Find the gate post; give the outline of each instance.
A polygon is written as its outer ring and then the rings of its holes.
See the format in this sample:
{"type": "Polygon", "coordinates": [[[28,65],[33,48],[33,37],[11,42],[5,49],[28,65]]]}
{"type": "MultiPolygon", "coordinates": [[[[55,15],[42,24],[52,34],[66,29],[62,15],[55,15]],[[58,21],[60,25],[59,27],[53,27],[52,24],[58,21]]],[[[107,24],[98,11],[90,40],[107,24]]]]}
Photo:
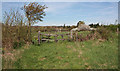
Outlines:
{"type": "Polygon", "coordinates": [[[55,42],[57,42],[57,33],[54,37],[55,42]]]}

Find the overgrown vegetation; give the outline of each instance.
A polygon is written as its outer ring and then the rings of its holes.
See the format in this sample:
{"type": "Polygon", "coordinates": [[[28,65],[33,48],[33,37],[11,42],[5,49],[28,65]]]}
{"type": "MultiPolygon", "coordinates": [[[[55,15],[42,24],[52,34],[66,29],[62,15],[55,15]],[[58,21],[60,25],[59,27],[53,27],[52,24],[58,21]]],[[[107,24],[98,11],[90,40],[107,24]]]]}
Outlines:
{"type": "Polygon", "coordinates": [[[11,48],[15,45],[14,44],[21,42],[20,41],[24,42],[27,41],[27,30],[24,20],[23,22],[23,17],[18,11],[16,12],[12,11],[9,13],[5,12],[5,13],[4,17],[5,15],[4,22],[3,24],[2,22],[2,38],[3,48],[11,48]]]}
{"type": "MultiPolygon", "coordinates": [[[[118,43],[117,34],[113,33],[115,34],[112,34],[114,39],[111,38],[110,37],[108,41],[96,39],[94,40],[92,39],[87,41],[81,42],[75,42],[71,41],[71,42],[66,41],[62,41],[55,43],[57,42],[48,42],[50,43],[45,42],[41,44],[39,45],[41,46],[36,45],[37,43],[37,39],[34,45],[32,45],[32,44],[27,47],[26,46],[21,48],[22,49],[24,49],[24,52],[22,52],[21,57],[16,60],[18,61],[13,62],[12,67],[9,67],[9,68],[28,69],[117,69],[118,57],[118,50],[117,45],[118,47],[117,41],[118,43]],[[28,49],[25,49],[26,48],[28,49]]],[[[4,67],[5,66],[4,64],[3,67],[3,68],[8,68],[6,67],[4,67]]],[[[14,51],[13,54],[15,54],[14,51]]],[[[18,51],[20,50],[15,50],[18,51]]],[[[82,33],[84,33],[83,31],[82,33]]]]}
{"type": "MultiPolygon", "coordinates": [[[[120,24],[100,25],[98,24],[100,23],[94,24],[90,24],[91,28],[96,28],[96,30],[92,31],[82,31],[78,32],[78,36],[77,37],[75,32],[72,40],[66,36],[64,37],[72,41],[67,41],[51,42],[47,42],[41,43],[38,47],[38,31],[41,31],[41,33],[58,34],[63,34],[70,33],[70,30],[77,27],[80,24],[85,24],[85,22],[83,21],[79,21],[76,26],[66,26],[65,24],[62,26],[32,26],[35,22],[42,21],[42,18],[46,15],[44,11],[47,8],[44,4],[43,6],[38,4],[39,3],[30,3],[27,5],[23,5],[25,6],[21,9],[25,11],[25,16],[23,15],[18,11],[11,10],[9,13],[5,12],[3,21],[2,26],[2,43],[3,51],[2,49],[3,55],[2,53],[3,59],[3,68],[6,69],[10,69],[14,68],[21,69],[60,69],[58,68],[65,69],[91,69],[102,69],[100,68],[107,69],[111,69],[111,68],[115,69],[119,66],[117,65],[118,61],[118,50],[117,45],[118,47],[118,35],[120,27],[120,24]],[[31,44],[32,41],[35,44],[31,44]],[[76,42],[76,38],[78,39],[76,42]]],[[[62,37],[58,37],[59,40],[62,37]]],[[[42,37],[46,38],[45,36],[42,37]]]]}
{"type": "Polygon", "coordinates": [[[15,49],[24,45],[24,43],[28,43],[27,42],[31,43],[31,37],[32,39],[31,32],[31,27],[33,23],[34,25],[34,22],[42,21],[43,16],[45,16],[45,14],[44,9],[48,8],[44,5],[43,6],[38,4],[39,3],[32,2],[34,3],[29,3],[28,5],[24,5],[24,7],[22,8],[25,12],[26,17],[18,11],[11,10],[10,12],[4,12],[4,17],[2,25],[2,34],[3,32],[2,37],[3,48],[7,48],[8,50],[8,48],[12,49],[13,48],[15,49]]]}
{"type": "Polygon", "coordinates": [[[111,31],[109,29],[102,27],[98,28],[97,31],[98,35],[102,36],[101,37],[101,39],[105,39],[108,40],[112,35],[111,36],[111,31]]]}

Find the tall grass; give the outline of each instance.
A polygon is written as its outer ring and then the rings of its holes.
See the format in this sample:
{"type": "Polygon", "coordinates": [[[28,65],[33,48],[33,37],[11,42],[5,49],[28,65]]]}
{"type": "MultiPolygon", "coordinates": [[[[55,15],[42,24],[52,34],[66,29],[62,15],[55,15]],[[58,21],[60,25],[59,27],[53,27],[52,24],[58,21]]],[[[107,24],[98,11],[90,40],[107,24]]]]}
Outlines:
{"type": "MultiPolygon", "coordinates": [[[[114,39],[110,38],[109,39],[108,41],[104,40],[94,39],[96,40],[91,39],[87,41],[81,42],[76,42],[72,41],[70,42],[66,41],[62,41],[55,43],[57,42],[48,42],[50,43],[45,42],[41,44],[39,45],[41,46],[36,45],[37,43],[37,41],[34,45],[30,44],[32,45],[25,47],[27,46],[23,47],[28,49],[26,49],[25,48],[23,52],[20,52],[20,55],[12,57],[12,58],[16,57],[16,60],[12,62],[10,66],[9,61],[10,62],[9,60],[4,63],[5,61],[3,57],[3,63],[5,67],[2,68],[10,68],[27,69],[116,69],[118,66],[118,50],[117,45],[118,47],[117,41],[118,43],[117,34],[115,33],[112,34],[114,39]],[[8,64],[9,66],[7,66],[8,64]]],[[[13,52],[13,54],[17,54],[15,53],[13,52]]],[[[20,49],[22,49],[21,47],[20,49]]],[[[19,52],[19,49],[18,50],[19,52]]]]}

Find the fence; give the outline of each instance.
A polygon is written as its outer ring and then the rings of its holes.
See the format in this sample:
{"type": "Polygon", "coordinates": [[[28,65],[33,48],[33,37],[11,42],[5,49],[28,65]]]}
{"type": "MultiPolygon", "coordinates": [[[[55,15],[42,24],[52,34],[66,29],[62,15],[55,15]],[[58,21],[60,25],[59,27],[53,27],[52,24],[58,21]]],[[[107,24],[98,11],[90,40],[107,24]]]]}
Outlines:
{"type": "Polygon", "coordinates": [[[56,42],[62,40],[62,41],[66,40],[70,40],[71,38],[70,37],[70,33],[64,34],[47,34],[41,33],[39,30],[38,35],[38,44],[39,44],[44,41],[49,41],[47,42],[51,41],[55,41],[56,42]],[[61,39],[57,38],[60,37],[61,37],[61,39]],[[44,37],[45,36],[47,37],[44,37]],[[53,38],[50,38],[51,37],[53,38]],[[67,37],[67,38],[66,39],[66,37],[67,37]]]}
{"type": "Polygon", "coordinates": [[[51,41],[55,41],[54,42],[68,40],[69,41],[73,40],[71,41],[81,41],[88,40],[95,37],[95,34],[87,34],[84,38],[82,34],[78,34],[78,32],[70,33],[71,32],[64,34],[47,34],[41,33],[39,30],[38,35],[38,44],[42,43],[44,41],[49,41],[47,42],[51,41]],[[72,34],[72,35],[71,36],[71,34],[72,34]],[[51,37],[52,37],[52,38],[51,39],[51,37]],[[61,37],[61,38],[60,39],[60,37],[61,37]]]}

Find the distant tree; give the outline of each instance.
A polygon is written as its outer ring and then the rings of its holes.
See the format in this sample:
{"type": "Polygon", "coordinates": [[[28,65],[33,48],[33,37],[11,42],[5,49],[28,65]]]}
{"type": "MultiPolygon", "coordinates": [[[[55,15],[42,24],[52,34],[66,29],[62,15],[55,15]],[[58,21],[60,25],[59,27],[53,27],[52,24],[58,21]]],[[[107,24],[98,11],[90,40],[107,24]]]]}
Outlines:
{"type": "Polygon", "coordinates": [[[63,27],[64,29],[65,27],[65,23],[63,27]]]}
{"type": "Polygon", "coordinates": [[[100,26],[98,22],[96,25],[96,28],[100,26]]]}
{"type": "Polygon", "coordinates": [[[100,26],[99,23],[95,24],[91,23],[93,24],[89,24],[90,27],[96,28],[100,26]]]}
{"type": "Polygon", "coordinates": [[[85,23],[84,21],[80,21],[77,23],[77,27],[82,24],[86,24],[85,23]]]}
{"type": "Polygon", "coordinates": [[[116,19],[114,25],[117,25],[118,23],[118,21],[116,19]]]}
{"type": "Polygon", "coordinates": [[[93,24],[93,23],[88,25],[91,27],[95,26],[93,24]]]}
{"type": "Polygon", "coordinates": [[[70,28],[70,26],[65,26],[68,28],[70,28]]]}
{"type": "Polygon", "coordinates": [[[22,11],[23,9],[28,20],[29,24],[28,27],[29,25],[28,29],[29,27],[28,34],[29,38],[28,38],[30,42],[31,38],[31,25],[39,21],[44,21],[42,20],[43,16],[47,15],[46,14],[44,10],[47,8],[49,8],[44,5],[43,6],[38,4],[39,3],[33,2],[33,3],[29,3],[27,6],[26,3],[22,9],[22,11]]]}

